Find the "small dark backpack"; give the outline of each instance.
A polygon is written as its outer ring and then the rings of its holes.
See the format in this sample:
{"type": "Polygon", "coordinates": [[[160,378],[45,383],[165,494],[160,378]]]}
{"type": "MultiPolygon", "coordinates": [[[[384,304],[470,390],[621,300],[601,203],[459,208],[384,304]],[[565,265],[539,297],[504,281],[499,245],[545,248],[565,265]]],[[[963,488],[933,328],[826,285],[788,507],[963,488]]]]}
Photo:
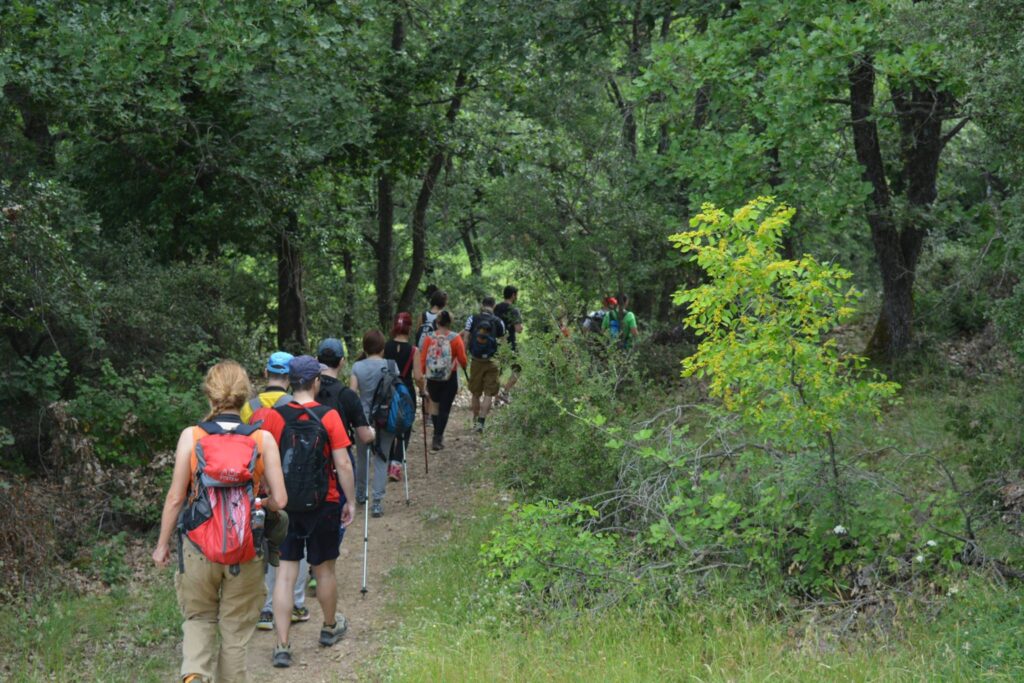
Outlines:
{"type": "Polygon", "coordinates": [[[381,377],[374,391],[370,404],[370,411],[369,420],[374,427],[379,430],[387,430],[390,416],[396,393],[401,386],[408,393],[397,370],[397,365],[392,359],[381,370],[381,377]]]}
{"type": "Polygon", "coordinates": [[[325,405],[313,408],[289,406],[273,408],[280,413],[285,423],[279,444],[286,491],[289,497],[285,510],[289,512],[305,512],[317,509],[325,500],[329,491],[328,464],[324,452],[329,446],[329,438],[321,419],[331,409],[325,405]],[[302,415],[308,415],[308,419],[302,419],[302,415]]]}
{"type": "Polygon", "coordinates": [[[489,312],[485,311],[475,315],[469,338],[469,351],[471,356],[480,359],[489,359],[494,356],[498,348],[497,338],[504,334],[503,325],[500,318],[489,312]]]}

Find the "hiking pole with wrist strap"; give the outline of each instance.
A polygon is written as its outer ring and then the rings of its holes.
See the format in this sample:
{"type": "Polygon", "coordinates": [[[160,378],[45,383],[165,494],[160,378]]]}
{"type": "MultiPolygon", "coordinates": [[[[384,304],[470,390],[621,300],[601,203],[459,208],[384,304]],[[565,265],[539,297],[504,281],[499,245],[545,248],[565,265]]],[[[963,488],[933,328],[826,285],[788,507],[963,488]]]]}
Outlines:
{"type": "Polygon", "coordinates": [[[427,422],[428,416],[427,407],[428,395],[425,391],[422,396],[423,414],[423,429],[422,427],[423,434],[424,454],[425,474],[429,474],[429,468],[427,450],[428,450],[427,443],[427,422]]]}

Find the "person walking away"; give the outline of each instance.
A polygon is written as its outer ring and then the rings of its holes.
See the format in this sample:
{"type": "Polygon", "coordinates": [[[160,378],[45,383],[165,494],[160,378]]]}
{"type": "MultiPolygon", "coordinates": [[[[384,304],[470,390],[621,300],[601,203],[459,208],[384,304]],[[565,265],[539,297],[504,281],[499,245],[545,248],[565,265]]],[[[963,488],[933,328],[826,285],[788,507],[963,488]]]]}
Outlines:
{"type": "Polygon", "coordinates": [[[469,387],[472,397],[472,408],[475,432],[482,433],[493,399],[499,392],[500,369],[494,357],[498,350],[498,340],[506,334],[502,321],[494,313],[495,299],[488,296],[481,301],[481,311],[469,317],[461,334],[470,357],[469,378],[469,387]]]}
{"type": "Polygon", "coordinates": [[[281,560],[273,597],[274,626],[277,636],[277,643],[271,656],[274,667],[289,667],[292,661],[289,633],[293,606],[292,589],[299,575],[299,561],[305,552],[317,582],[317,595],[324,617],[319,639],[321,646],[333,646],[347,631],[347,619],[337,612],[337,587],[335,568],[344,529],[354,518],[354,483],[352,467],[347,451],[350,442],[338,412],[332,408],[319,404],[315,399],[320,389],[320,363],[310,355],[294,357],[289,365],[294,400],[286,406],[280,406],[269,411],[264,419],[265,428],[272,434],[281,451],[288,495],[289,528],[281,548],[281,560]]]}
{"type": "Polygon", "coordinates": [[[603,299],[601,308],[597,310],[589,312],[581,325],[582,329],[585,333],[590,333],[601,334],[603,331],[603,322],[609,311],[618,305],[617,298],[609,296],[603,299]]]}
{"type": "Polygon", "coordinates": [[[517,336],[523,332],[522,313],[515,305],[518,299],[518,288],[512,285],[507,285],[503,292],[504,300],[495,307],[494,312],[502,321],[507,334],[507,347],[501,358],[501,365],[508,364],[512,370],[505,385],[499,393],[504,401],[509,401],[510,392],[515,385],[523,369],[518,362],[517,336]]]}
{"type": "Polygon", "coordinates": [[[444,434],[455,398],[458,392],[458,369],[467,367],[467,357],[462,337],[451,331],[451,317],[448,311],[442,311],[436,319],[437,327],[435,332],[424,338],[423,347],[420,354],[420,372],[426,379],[426,391],[433,403],[437,404],[432,441],[432,450],[437,451],[444,448],[444,434]]]}
{"type": "MultiPolygon", "coordinates": [[[[391,338],[385,344],[383,355],[384,360],[393,360],[400,369],[400,378],[407,388],[410,396],[414,398],[417,394],[416,387],[420,388],[422,393],[423,383],[418,360],[420,350],[410,342],[409,336],[412,324],[412,316],[407,312],[400,312],[396,317],[391,333],[391,338]]],[[[412,425],[407,430],[397,435],[398,439],[393,444],[389,455],[388,476],[391,481],[401,481],[404,454],[408,451],[412,433],[412,425]]]]}
{"type": "MultiPolygon", "coordinates": [[[[286,405],[293,399],[289,392],[288,365],[294,355],[281,351],[276,351],[270,355],[264,373],[267,384],[264,390],[243,405],[240,415],[243,422],[252,425],[260,424],[268,411],[276,405],[286,405]]],[[[278,569],[272,564],[267,564],[264,578],[267,594],[264,605],[259,614],[256,628],[260,630],[273,630],[272,598],[278,569]]],[[[304,582],[298,581],[294,588],[294,606],[291,618],[293,622],[309,620],[309,612],[305,605],[305,589],[304,582]]],[[[304,557],[300,564],[300,576],[305,576],[308,572],[308,566],[304,557]]]]}
{"type": "Polygon", "coordinates": [[[292,354],[282,351],[276,351],[270,355],[264,373],[266,388],[255,397],[247,401],[241,410],[240,415],[243,422],[249,424],[253,424],[252,417],[254,413],[262,408],[272,407],[276,404],[286,405],[291,399],[289,392],[288,362],[293,358],[292,354]]]}
{"type": "Polygon", "coordinates": [[[447,307],[448,299],[448,294],[443,290],[435,290],[430,296],[429,301],[430,305],[429,309],[423,312],[420,319],[419,326],[416,332],[414,342],[417,347],[421,347],[423,337],[428,334],[432,333],[435,329],[435,321],[438,314],[447,307]]]}
{"type": "Polygon", "coordinates": [[[615,299],[616,305],[604,318],[602,322],[602,328],[619,347],[628,350],[639,335],[636,319],[634,313],[628,310],[628,295],[620,293],[615,299]]]}
{"type": "Polygon", "coordinates": [[[350,440],[353,444],[362,443],[372,443],[376,436],[374,428],[368,422],[358,395],[338,378],[345,360],[344,347],[341,341],[335,338],[327,338],[318,346],[317,359],[322,366],[321,371],[321,388],[317,396],[317,402],[336,409],[340,414],[350,440]]]}
{"type": "Polygon", "coordinates": [[[151,557],[158,566],[166,566],[170,559],[170,540],[177,529],[179,571],[174,581],[183,621],[181,681],[213,681],[234,682],[246,680],[246,650],[256,626],[258,608],[263,599],[263,559],[258,551],[262,544],[252,523],[255,506],[254,496],[263,483],[270,495],[261,500],[261,510],[281,510],[288,501],[277,444],[271,434],[245,425],[239,414],[252,389],[245,369],[233,361],[223,361],[208,369],[203,388],[211,409],[202,424],[182,430],[176,446],[172,478],[163,507],[159,538],[151,557]],[[236,526],[216,511],[231,503],[244,513],[236,526]],[[226,470],[234,470],[233,487],[225,480],[220,487],[206,486],[226,470]],[[238,486],[237,472],[244,473],[238,486]]]}
{"type": "MultiPolygon", "coordinates": [[[[356,500],[361,504],[365,503],[368,497],[367,490],[371,486],[369,480],[372,474],[372,516],[380,518],[383,514],[383,502],[387,481],[387,456],[396,435],[384,429],[377,429],[377,438],[374,444],[358,444],[358,451],[356,461],[356,500]],[[367,449],[374,451],[370,466],[367,465],[367,449]]],[[[364,358],[354,363],[352,367],[349,387],[359,394],[365,415],[369,423],[373,424],[371,409],[374,395],[387,369],[397,375],[401,372],[395,362],[383,359],[385,340],[383,333],[378,330],[369,330],[364,335],[362,342],[364,358]]]]}

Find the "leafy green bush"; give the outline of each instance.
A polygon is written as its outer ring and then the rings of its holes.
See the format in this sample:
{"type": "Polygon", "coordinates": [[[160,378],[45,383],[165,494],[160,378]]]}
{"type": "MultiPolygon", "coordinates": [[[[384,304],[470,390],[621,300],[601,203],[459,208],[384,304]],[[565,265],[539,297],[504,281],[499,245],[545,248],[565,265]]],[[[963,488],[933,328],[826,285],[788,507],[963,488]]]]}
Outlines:
{"type": "Polygon", "coordinates": [[[618,455],[605,446],[606,438],[585,418],[599,414],[610,415],[613,420],[628,419],[630,365],[614,354],[608,356],[603,345],[592,345],[580,338],[554,341],[532,339],[522,344],[519,356],[523,369],[512,404],[493,414],[495,425],[488,451],[496,460],[499,480],[531,498],[574,499],[611,489],[618,477],[618,455]]]}
{"type": "Polygon", "coordinates": [[[82,385],[69,410],[79,420],[82,430],[95,438],[96,453],[102,461],[124,464],[147,462],[154,452],[173,448],[182,427],[203,417],[206,407],[200,388],[202,375],[199,369],[209,363],[210,348],[203,344],[196,344],[165,357],[165,366],[173,369],[166,375],[148,375],[140,371],[118,372],[108,360],[102,361],[99,382],[82,385]]]}
{"type": "Polygon", "coordinates": [[[617,579],[617,564],[616,539],[613,535],[589,529],[598,513],[589,506],[576,502],[557,503],[541,502],[512,506],[481,550],[481,561],[488,570],[488,577],[506,585],[519,594],[539,604],[578,606],[607,591],[617,579]]]}

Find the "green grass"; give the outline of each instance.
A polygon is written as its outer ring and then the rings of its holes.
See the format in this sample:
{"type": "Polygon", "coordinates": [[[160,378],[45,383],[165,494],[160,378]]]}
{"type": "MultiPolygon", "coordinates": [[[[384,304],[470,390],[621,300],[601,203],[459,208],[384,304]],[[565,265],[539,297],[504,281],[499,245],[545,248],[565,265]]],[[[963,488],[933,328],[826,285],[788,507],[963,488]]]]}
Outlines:
{"type": "Polygon", "coordinates": [[[526,614],[517,609],[517,603],[490,584],[477,563],[478,548],[500,516],[490,504],[458,526],[451,542],[432,551],[425,559],[395,572],[393,585],[402,587],[392,606],[403,622],[379,661],[377,675],[388,681],[923,681],[1012,681],[1024,679],[1024,647],[1018,635],[1024,631],[1024,600],[1020,592],[992,586],[979,579],[963,582],[955,597],[936,599],[944,603],[936,619],[923,609],[907,611],[887,630],[836,638],[828,627],[816,625],[814,619],[761,617],[755,604],[738,598],[698,599],[669,614],[663,609],[611,609],[597,614],[573,613],[526,614]]]}
{"type": "Polygon", "coordinates": [[[5,606],[0,612],[0,679],[14,683],[32,681],[76,681],[91,680],[108,682],[165,681],[175,677],[177,665],[176,647],[180,640],[180,618],[170,574],[151,584],[133,589],[116,589],[107,594],[84,596],[58,596],[24,607],[5,606]]]}

